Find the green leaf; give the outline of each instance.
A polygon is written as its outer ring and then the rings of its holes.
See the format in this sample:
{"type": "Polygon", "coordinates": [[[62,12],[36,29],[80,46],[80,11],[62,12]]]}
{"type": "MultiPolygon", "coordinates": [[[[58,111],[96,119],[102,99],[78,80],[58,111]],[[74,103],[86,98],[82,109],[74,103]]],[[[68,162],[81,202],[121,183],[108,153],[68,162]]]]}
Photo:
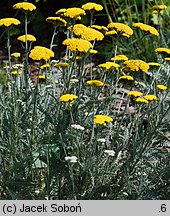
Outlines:
{"type": "Polygon", "coordinates": [[[158,25],[158,15],[157,14],[153,14],[153,16],[151,20],[153,21],[154,25],[158,25]]]}

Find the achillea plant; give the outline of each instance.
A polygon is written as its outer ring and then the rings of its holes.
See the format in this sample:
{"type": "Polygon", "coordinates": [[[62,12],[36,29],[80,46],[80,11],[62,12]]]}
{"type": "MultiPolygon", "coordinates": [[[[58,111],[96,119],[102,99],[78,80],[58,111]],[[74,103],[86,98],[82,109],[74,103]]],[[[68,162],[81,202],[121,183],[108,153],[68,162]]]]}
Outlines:
{"type": "Polygon", "coordinates": [[[119,66],[120,65],[113,62],[107,62],[105,63],[99,64],[98,67],[101,68],[108,70],[112,69],[110,68],[116,68],[114,69],[118,70],[119,66]]]}
{"type": "Polygon", "coordinates": [[[114,120],[110,117],[105,115],[95,115],[94,118],[94,122],[97,126],[99,124],[100,125],[101,124],[102,125],[106,123],[112,122],[114,120]]]}
{"type": "Polygon", "coordinates": [[[94,85],[98,87],[100,87],[106,85],[102,82],[98,80],[90,80],[85,83],[88,85],[94,85]]]}
{"type": "Polygon", "coordinates": [[[14,9],[21,9],[25,11],[32,11],[36,9],[36,6],[34,4],[27,2],[19,2],[21,3],[17,3],[14,5],[13,6],[14,9]]]}
{"type": "Polygon", "coordinates": [[[76,36],[81,36],[82,39],[89,41],[96,41],[94,40],[98,41],[103,40],[104,36],[102,33],[92,28],[84,26],[85,25],[80,24],[76,24],[75,26],[74,24],[73,31],[76,36]]]}
{"type": "Polygon", "coordinates": [[[159,36],[159,34],[157,30],[153,27],[146,24],[140,23],[137,23],[133,24],[134,29],[135,28],[138,28],[143,31],[151,34],[157,36],[159,36]]]}
{"type": "Polygon", "coordinates": [[[30,52],[29,57],[34,60],[42,60],[42,59],[46,61],[53,57],[54,57],[54,52],[49,49],[45,47],[39,46],[35,46],[30,52]]]}
{"type": "Polygon", "coordinates": [[[30,42],[35,42],[36,40],[36,39],[33,35],[29,34],[25,35],[23,35],[18,37],[17,39],[22,42],[26,42],[26,40],[30,42]]]}
{"type": "MultiPolygon", "coordinates": [[[[86,14],[84,10],[80,8],[72,7],[74,8],[69,8],[64,11],[63,16],[66,17],[73,19],[81,19],[81,15],[82,16],[86,14]]],[[[59,12],[56,12],[57,15],[59,12]]]]}
{"type": "Polygon", "coordinates": [[[112,29],[116,31],[116,34],[120,34],[122,36],[129,37],[133,35],[133,31],[129,26],[122,23],[109,23],[107,27],[108,29],[112,29]]]}
{"type": "Polygon", "coordinates": [[[11,49],[10,38],[10,33],[11,27],[16,25],[16,26],[20,24],[21,23],[18,19],[12,18],[2,18],[4,19],[0,19],[0,26],[7,28],[7,41],[8,55],[8,59],[10,69],[11,67],[11,54],[10,47],[11,49]]]}
{"type": "Polygon", "coordinates": [[[90,2],[88,3],[87,3],[83,5],[82,4],[82,9],[86,10],[90,10],[88,11],[92,10],[96,11],[100,11],[104,8],[103,7],[102,5],[91,2],[90,2]]]}
{"type": "Polygon", "coordinates": [[[21,22],[17,19],[13,18],[2,18],[4,19],[0,19],[0,26],[8,27],[14,25],[19,25],[20,23],[21,22]]]}
{"type": "Polygon", "coordinates": [[[48,22],[54,24],[52,25],[66,26],[67,23],[63,18],[59,17],[47,17],[46,20],[48,22]]]}
{"type": "Polygon", "coordinates": [[[141,60],[128,60],[124,62],[125,68],[124,66],[125,70],[138,71],[148,72],[149,68],[149,64],[141,60]]]}
{"type": "Polygon", "coordinates": [[[67,39],[63,41],[63,45],[65,45],[69,48],[68,49],[75,52],[86,53],[92,48],[92,44],[89,41],[81,39],[73,38],[69,38],[71,39],[67,39]]]}

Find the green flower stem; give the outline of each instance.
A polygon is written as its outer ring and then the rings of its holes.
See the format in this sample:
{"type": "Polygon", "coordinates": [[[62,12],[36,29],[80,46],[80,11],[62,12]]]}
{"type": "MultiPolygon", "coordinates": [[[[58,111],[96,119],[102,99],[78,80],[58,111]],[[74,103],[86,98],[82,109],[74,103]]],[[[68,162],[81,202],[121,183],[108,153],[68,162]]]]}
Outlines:
{"type": "MultiPolygon", "coordinates": [[[[91,62],[90,67],[90,79],[92,80],[93,79],[93,75],[92,62],[93,58],[92,57],[92,53],[90,56],[90,64],[91,62]]],[[[92,85],[90,88],[90,92],[92,95],[92,85]]],[[[94,40],[92,47],[93,45],[93,49],[94,48],[96,40],[95,42],[94,40]]]]}
{"type": "Polygon", "coordinates": [[[136,155],[136,151],[137,145],[136,147],[137,141],[137,140],[139,137],[139,132],[140,134],[139,128],[140,124],[139,126],[140,122],[140,120],[141,116],[140,118],[141,112],[141,110],[143,106],[142,103],[139,107],[138,112],[136,114],[135,118],[133,122],[134,123],[135,133],[133,145],[133,155],[136,155]]]}
{"type": "Polygon", "coordinates": [[[71,119],[71,124],[74,124],[74,120],[72,112],[72,109],[69,103],[68,107],[69,106],[70,115],[71,119]]]}
{"type": "Polygon", "coordinates": [[[115,58],[117,53],[117,47],[118,49],[117,42],[116,40],[114,55],[114,64],[116,60],[115,58]]]}
{"type": "Polygon", "coordinates": [[[120,114],[120,110],[123,102],[123,100],[125,97],[125,92],[123,92],[120,103],[118,110],[118,116],[120,114]]]}
{"type": "Polygon", "coordinates": [[[47,146],[47,152],[46,156],[47,162],[47,176],[46,191],[46,195],[48,198],[49,200],[50,194],[50,160],[49,155],[50,157],[49,147],[49,143],[47,146]]]}
{"type": "Polygon", "coordinates": [[[62,76],[64,76],[63,80],[65,85],[67,86],[65,88],[64,86],[64,91],[66,88],[66,92],[69,92],[70,86],[70,80],[73,74],[75,65],[76,63],[76,54],[73,55],[72,63],[70,67],[68,67],[68,73],[64,73],[64,75],[62,76]]]}
{"type": "Polygon", "coordinates": [[[126,114],[127,109],[129,109],[129,106],[130,98],[128,97],[125,107],[121,120],[118,125],[118,129],[117,129],[119,133],[119,129],[120,130],[122,123],[123,125],[124,118],[126,114]]]}
{"type": "Polygon", "coordinates": [[[77,199],[75,189],[74,176],[73,168],[74,164],[69,164],[70,175],[72,182],[72,186],[73,194],[72,195],[74,200],[76,200],[77,199]]]}
{"type": "Polygon", "coordinates": [[[83,159],[85,156],[86,151],[85,150],[85,145],[83,145],[83,133],[82,131],[80,136],[76,136],[76,140],[77,152],[77,157],[80,158],[82,156],[83,159]]]}
{"type": "Polygon", "coordinates": [[[93,19],[94,11],[90,11],[90,26],[94,25],[93,24],[93,19]]]}
{"type": "Polygon", "coordinates": [[[81,61],[78,73],[79,83],[78,93],[77,96],[79,97],[81,92],[84,78],[84,66],[88,55],[85,55],[83,59],[81,59],[81,61]]]}
{"type": "Polygon", "coordinates": [[[168,48],[168,45],[165,40],[162,29],[163,29],[161,18],[161,15],[159,10],[158,15],[158,23],[160,35],[162,40],[163,44],[164,47],[168,48]]]}
{"type": "Polygon", "coordinates": [[[28,43],[27,36],[28,32],[27,32],[28,30],[27,29],[28,21],[27,16],[27,12],[24,12],[25,16],[25,38],[26,36],[25,41],[25,55],[24,70],[24,75],[25,83],[26,91],[28,91],[28,72],[29,74],[28,67],[28,63],[29,65],[28,60],[29,56],[28,43]]]}
{"type": "MultiPolygon", "coordinates": [[[[92,148],[94,134],[95,123],[93,122],[91,135],[90,140],[91,146],[92,148]]],[[[93,119],[94,119],[95,111],[95,104],[93,104],[93,113],[92,111],[93,115],[93,119]]]]}
{"type": "MultiPolygon", "coordinates": [[[[117,36],[116,34],[116,38],[114,42],[114,38],[112,38],[112,45],[113,47],[110,53],[110,55],[108,59],[108,61],[109,61],[113,54],[114,52],[114,58],[116,56],[117,50],[117,45],[119,38],[118,34],[117,36]],[[114,47],[114,45],[115,45],[115,46],[114,47]]],[[[115,63],[115,60],[114,61],[115,63]]]]}
{"type": "Polygon", "coordinates": [[[108,175],[110,166],[109,167],[110,161],[110,157],[112,156],[108,156],[106,155],[104,156],[109,158],[105,159],[105,160],[102,165],[104,168],[103,173],[102,171],[101,181],[102,186],[103,185],[105,181],[105,176],[108,175]]]}
{"type": "MultiPolygon", "coordinates": [[[[47,84],[47,76],[48,68],[46,66],[45,71],[45,84],[47,84]]],[[[45,64],[48,64],[48,61],[46,61],[45,64]]]]}
{"type": "MultiPolygon", "coordinates": [[[[65,57],[68,58],[70,57],[70,50],[68,49],[68,45],[66,48],[65,57]]],[[[70,37],[70,31],[68,30],[69,26],[68,22],[66,28],[67,28],[66,37],[68,40],[70,37]]]]}
{"type": "Polygon", "coordinates": [[[8,55],[8,59],[10,70],[10,72],[12,68],[10,67],[12,66],[11,63],[11,56],[10,47],[11,49],[10,40],[10,28],[8,28],[7,31],[7,41],[8,55]]]}
{"type": "Polygon", "coordinates": [[[161,72],[162,67],[161,65],[155,74],[153,79],[150,85],[149,84],[149,88],[146,94],[148,94],[152,88],[153,84],[157,82],[156,80],[157,80],[160,70],[161,72]]]}
{"type": "Polygon", "coordinates": [[[57,30],[57,25],[54,25],[54,29],[51,41],[50,46],[50,50],[52,50],[54,45],[53,45],[56,34],[57,36],[56,28],[57,30]]]}
{"type": "Polygon", "coordinates": [[[104,6],[106,13],[108,17],[109,22],[113,22],[109,12],[106,0],[102,0],[102,2],[104,6]]]}
{"type": "MultiPolygon", "coordinates": [[[[72,184],[72,199],[75,199],[76,200],[75,185],[74,179],[73,164],[69,164],[71,163],[69,161],[68,164],[69,172],[72,184]]],[[[65,156],[68,156],[67,153],[64,141],[63,140],[62,134],[60,133],[59,132],[60,141],[61,139],[63,149],[65,156]]]]}

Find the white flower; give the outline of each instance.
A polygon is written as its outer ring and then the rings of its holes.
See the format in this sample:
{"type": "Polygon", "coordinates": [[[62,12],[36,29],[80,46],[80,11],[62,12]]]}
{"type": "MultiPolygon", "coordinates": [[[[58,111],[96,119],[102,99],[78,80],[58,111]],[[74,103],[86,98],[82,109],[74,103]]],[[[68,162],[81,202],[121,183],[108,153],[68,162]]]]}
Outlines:
{"type": "Polygon", "coordinates": [[[96,141],[103,143],[107,142],[106,141],[106,139],[104,138],[100,138],[96,141]]]}
{"type": "Polygon", "coordinates": [[[86,129],[80,125],[73,124],[75,125],[71,125],[72,128],[83,131],[84,130],[86,129]]]}
{"type": "Polygon", "coordinates": [[[79,80],[75,78],[71,79],[70,78],[70,83],[75,83],[79,82],[79,80]]]}
{"type": "Polygon", "coordinates": [[[52,59],[51,64],[55,64],[59,62],[59,60],[53,60],[52,59]]]}
{"type": "Polygon", "coordinates": [[[22,103],[23,101],[19,99],[17,99],[16,102],[22,103]]]}
{"type": "Polygon", "coordinates": [[[88,113],[90,112],[85,112],[85,116],[91,116],[93,113],[92,112],[88,113]]]}
{"type": "Polygon", "coordinates": [[[32,131],[30,130],[32,129],[28,128],[25,130],[29,133],[32,131]]]}
{"type": "Polygon", "coordinates": [[[40,192],[40,190],[35,190],[35,194],[37,194],[37,196],[40,192]]]}
{"type": "Polygon", "coordinates": [[[25,66],[22,64],[15,64],[12,66],[15,70],[15,68],[23,68],[25,66]]]}
{"type": "Polygon", "coordinates": [[[115,155],[115,151],[113,150],[104,150],[104,152],[110,156],[114,156],[115,155]]]}
{"type": "Polygon", "coordinates": [[[26,102],[21,101],[23,100],[18,99],[15,101],[21,104],[21,106],[22,106],[26,104],[26,102]]]}
{"type": "Polygon", "coordinates": [[[2,68],[6,69],[10,69],[10,66],[5,66],[2,68]]]}
{"type": "Polygon", "coordinates": [[[76,163],[78,158],[75,156],[69,156],[65,157],[66,162],[67,161],[70,161],[72,163],[76,163]]]}
{"type": "Polygon", "coordinates": [[[53,86],[51,85],[46,85],[45,88],[53,88],[53,86]]]}
{"type": "Polygon", "coordinates": [[[123,195],[128,196],[128,193],[124,192],[123,191],[123,195]]]}

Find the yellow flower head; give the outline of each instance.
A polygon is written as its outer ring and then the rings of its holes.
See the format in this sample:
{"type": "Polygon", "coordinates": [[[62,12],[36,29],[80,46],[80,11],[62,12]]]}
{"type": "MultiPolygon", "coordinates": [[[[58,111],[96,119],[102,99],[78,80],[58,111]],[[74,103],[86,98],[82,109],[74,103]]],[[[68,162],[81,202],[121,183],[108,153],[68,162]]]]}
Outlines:
{"type": "Polygon", "coordinates": [[[170,61],[170,57],[168,57],[164,59],[167,61],[170,61]]]}
{"type": "Polygon", "coordinates": [[[59,9],[55,14],[61,16],[65,15],[63,14],[68,10],[64,8],[63,9],[59,9]]]}
{"type": "Polygon", "coordinates": [[[97,54],[99,52],[97,50],[91,49],[90,49],[89,53],[92,54],[97,54]]]}
{"type": "Polygon", "coordinates": [[[74,8],[70,8],[66,9],[66,10],[63,15],[66,17],[70,18],[74,19],[72,18],[76,19],[78,18],[78,19],[82,16],[86,14],[84,10],[80,8],[72,7],[74,8]]]}
{"type": "Polygon", "coordinates": [[[13,71],[12,70],[11,75],[21,75],[23,73],[20,71],[13,71]]]}
{"type": "Polygon", "coordinates": [[[92,47],[92,45],[89,41],[81,39],[73,38],[69,39],[67,39],[63,41],[63,45],[66,45],[67,46],[69,50],[76,52],[85,52],[85,53],[89,51],[92,47]]]}
{"type": "Polygon", "coordinates": [[[160,11],[166,9],[168,7],[165,5],[154,5],[152,8],[152,10],[160,11]]]}
{"type": "Polygon", "coordinates": [[[119,34],[123,36],[128,37],[132,35],[133,35],[133,31],[129,26],[122,23],[117,23],[111,22],[113,23],[108,24],[107,28],[109,28],[114,30],[118,33],[116,34],[119,34]]]}
{"type": "Polygon", "coordinates": [[[101,125],[107,123],[108,121],[108,123],[113,121],[114,120],[110,117],[105,115],[95,115],[94,118],[94,122],[96,125],[99,124],[101,125]]]}
{"type": "Polygon", "coordinates": [[[78,96],[71,94],[65,94],[61,96],[59,100],[62,102],[69,102],[73,100],[78,98],[78,96]]]}
{"type": "Polygon", "coordinates": [[[8,27],[12,25],[19,25],[20,23],[20,21],[14,18],[2,18],[4,19],[0,19],[0,26],[3,26],[8,27]]]}
{"type": "Polygon", "coordinates": [[[45,64],[41,66],[40,65],[40,69],[50,68],[50,64],[45,64]]]}
{"type": "Polygon", "coordinates": [[[141,60],[128,60],[124,62],[125,66],[124,68],[127,70],[136,71],[140,71],[140,70],[144,72],[148,72],[149,68],[149,64],[141,60]]]}
{"type": "Polygon", "coordinates": [[[123,75],[122,77],[121,75],[119,79],[121,79],[133,81],[134,79],[132,76],[128,75],[123,75]]]}
{"type": "Polygon", "coordinates": [[[17,4],[13,5],[13,9],[21,9],[25,11],[32,11],[36,9],[36,6],[31,3],[27,2],[23,2],[19,3],[15,3],[17,4]]]}
{"type": "Polygon", "coordinates": [[[90,80],[85,83],[89,85],[94,85],[98,87],[101,87],[105,85],[104,83],[98,80],[90,80]]]}
{"type": "Polygon", "coordinates": [[[100,64],[97,66],[106,70],[108,70],[112,68],[115,68],[117,71],[120,66],[118,66],[120,65],[113,62],[105,62],[107,63],[100,64]]]}
{"type": "Polygon", "coordinates": [[[87,27],[85,25],[81,24],[75,24],[74,26],[69,29],[74,32],[75,35],[80,36],[86,31],[87,27]]]}
{"type": "Polygon", "coordinates": [[[148,100],[147,100],[142,97],[138,97],[136,100],[136,102],[140,103],[144,103],[148,104],[149,103],[148,100]]]}
{"type": "Polygon", "coordinates": [[[158,67],[161,65],[159,63],[153,62],[149,62],[148,65],[150,66],[152,66],[155,67],[153,66],[158,67]]]}
{"type": "Polygon", "coordinates": [[[145,95],[144,98],[145,99],[149,101],[158,100],[157,96],[153,95],[145,95]]]}
{"type": "Polygon", "coordinates": [[[19,58],[21,55],[19,52],[15,52],[11,54],[11,57],[19,58]]]}
{"type": "Polygon", "coordinates": [[[127,61],[128,59],[128,57],[124,55],[116,55],[115,57],[111,58],[111,61],[127,61]]]}
{"type": "Polygon", "coordinates": [[[143,95],[143,93],[139,91],[129,91],[128,93],[128,97],[129,96],[139,97],[143,95]]]}
{"type": "Polygon", "coordinates": [[[45,19],[47,20],[46,21],[55,25],[62,26],[66,26],[67,22],[62,18],[58,17],[49,17],[45,19]]]}
{"type": "Polygon", "coordinates": [[[167,90],[167,86],[160,84],[159,83],[156,87],[160,90],[162,91],[167,90]]]}
{"type": "Polygon", "coordinates": [[[104,26],[95,25],[91,25],[91,28],[93,28],[100,31],[104,33],[108,31],[108,28],[104,26]]]}
{"type": "Polygon", "coordinates": [[[44,60],[46,61],[52,57],[54,57],[54,52],[51,50],[45,47],[39,46],[35,46],[31,51],[29,57],[33,59],[34,60],[44,60]]]}
{"type": "Polygon", "coordinates": [[[89,41],[99,40],[103,40],[104,36],[102,33],[92,28],[88,27],[84,26],[86,25],[80,24],[76,24],[75,26],[74,24],[73,30],[74,34],[78,36],[81,36],[82,39],[89,41]]]}
{"type": "Polygon", "coordinates": [[[57,67],[68,67],[70,65],[66,62],[60,62],[54,65],[57,67]]]}
{"type": "Polygon", "coordinates": [[[166,54],[170,54],[170,49],[166,48],[159,48],[155,49],[155,52],[160,53],[166,54]]]}
{"type": "Polygon", "coordinates": [[[32,42],[36,41],[36,39],[33,35],[29,34],[20,36],[17,38],[19,41],[26,42],[26,40],[32,42]]]}
{"type": "Polygon", "coordinates": [[[110,36],[111,37],[115,35],[117,35],[117,31],[115,30],[109,30],[111,31],[107,31],[105,34],[106,36],[110,36]]]}
{"type": "MultiPolygon", "coordinates": [[[[76,60],[80,60],[82,57],[78,55],[77,56],[76,54],[76,60]]],[[[71,59],[75,58],[74,56],[71,56],[67,57],[67,56],[65,57],[71,59]]]]}
{"type": "Polygon", "coordinates": [[[149,25],[141,23],[137,23],[133,24],[133,27],[138,28],[143,31],[148,32],[153,35],[158,36],[159,36],[159,34],[157,30],[153,27],[149,25]]]}
{"type": "Polygon", "coordinates": [[[84,10],[88,10],[101,11],[103,9],[102,5],[94,3],[88,2],[90,3],[87,3],[83,5],[82,6],[83,11],[84,10]]]}
{"type": "Polygon", "coordinates": [[[45,80],[45,75],[39,75],[35,77],[38,79],[45,80]]]}

